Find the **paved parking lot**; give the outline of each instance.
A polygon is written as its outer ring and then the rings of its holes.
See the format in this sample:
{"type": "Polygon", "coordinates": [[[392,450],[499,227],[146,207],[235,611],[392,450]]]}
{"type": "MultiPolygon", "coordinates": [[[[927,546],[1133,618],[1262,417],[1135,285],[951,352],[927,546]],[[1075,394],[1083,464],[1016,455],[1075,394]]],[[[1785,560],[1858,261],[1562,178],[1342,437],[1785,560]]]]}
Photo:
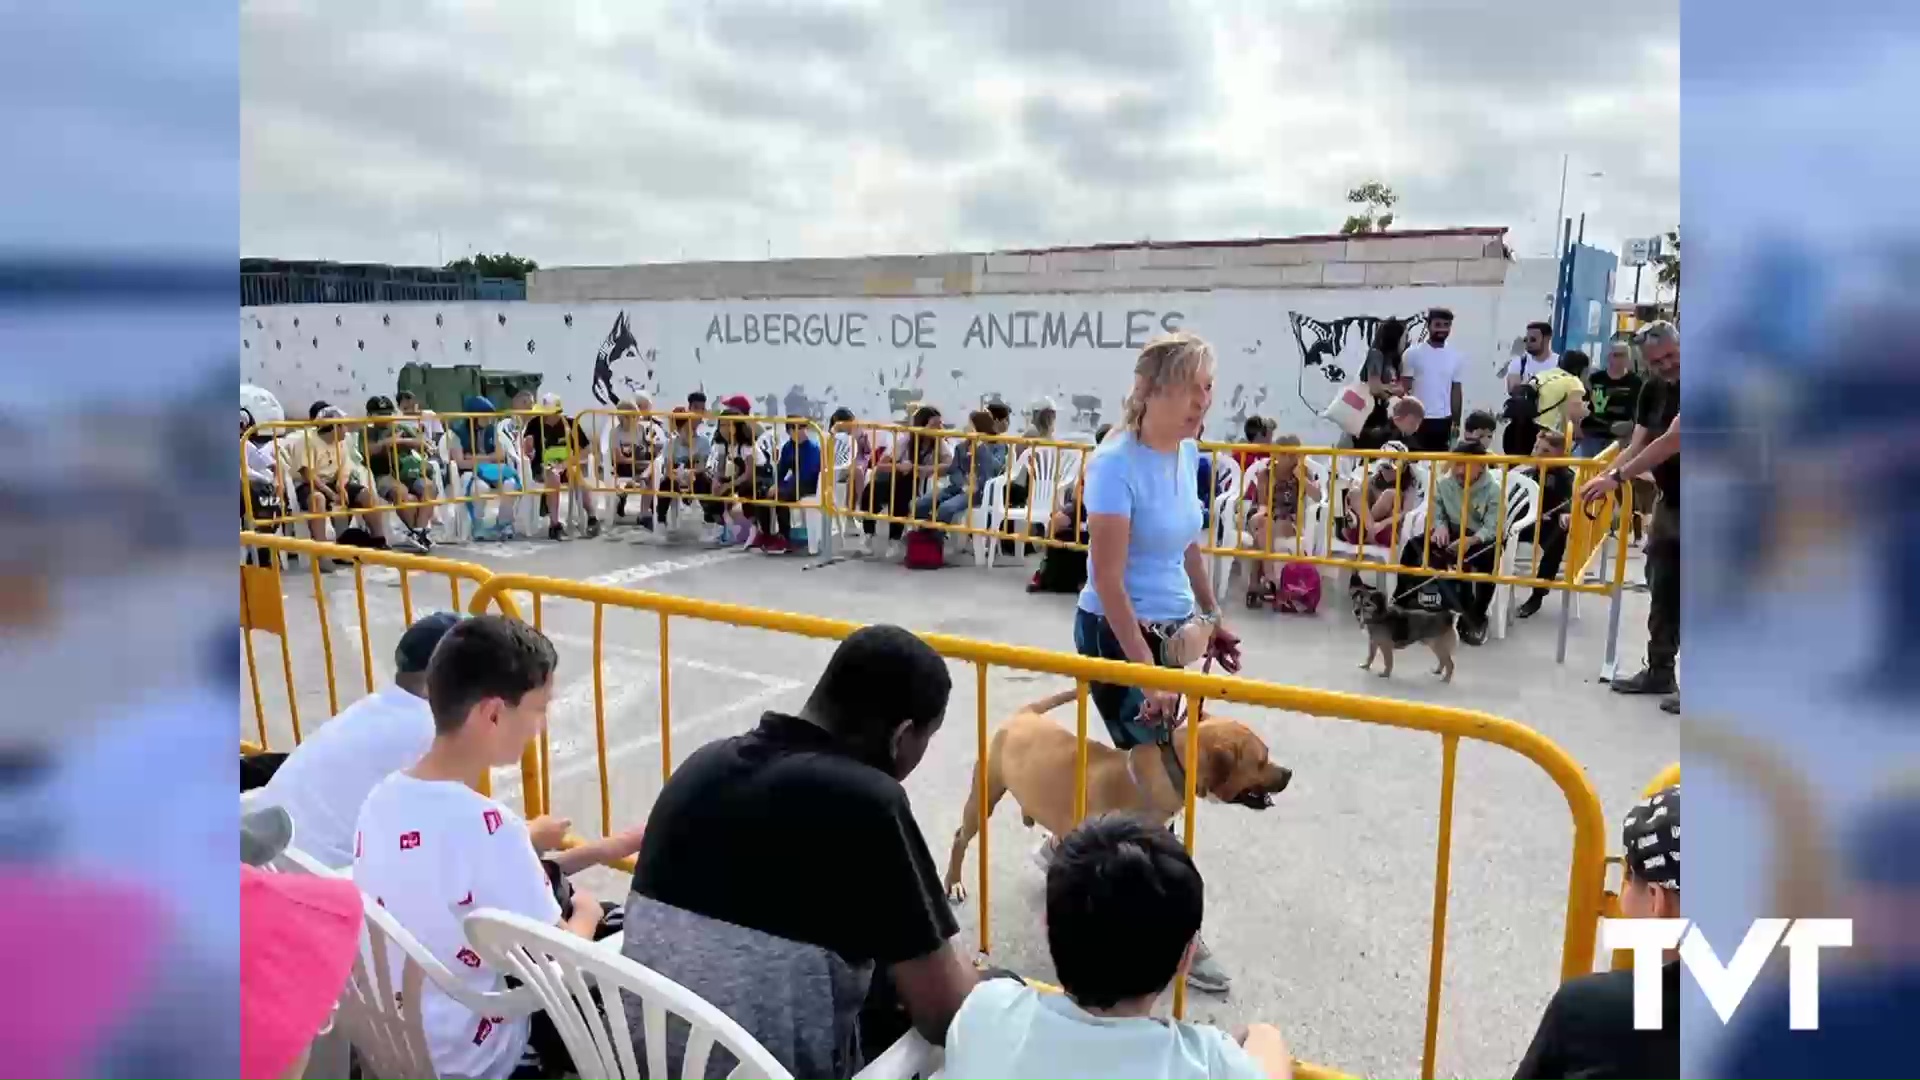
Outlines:
{"type": "MultiPolygon", "coordinates": [[[[1197,855],[1208,882],[1207,937],[1236,979],[1229,997],[1190,996],[1189,1014],[1227,1024],[1262,1018],[1282,1025],[1300,1057],[1364,1075],[1413,1075],[1420,1062],[1439,791],[1440,741],[1434,736],[1326,718],[1236,708],[1295,777],[1270,811],[1206,805],[1199,812],[1197,855]]],[[[1564,798],[1544,773],[1512,752],[1467,741],[1460,750],[1438,1061],[1440,1075],[1510,1075],[1556,980],[1571,835],[1564,798]]],[[[1556,602],[1504,640],[1462,650],[1453,685],[1433,682],[1421,654],[1407,653],[1391,681],[1357,670],[1366,644],[1347,611],[1341,577],[1329,576],[1322,610],[1313,617],[1236,613],[1229,619],[1245,640],[1248,676],[1282,683],[1483,709],[1536,727],[1583,763],[1612,823],[1644,782],[1679,754],[1678,723],[1648,700],[1614,696],[1597,679],[1608,613],[1603,599],[1587,597],[1571,629],[1567,664],[1554,663],[1556,602]]],[[[646,534],[621,530],[598,539],[440,550],[498,571],[527,572],[1070,651],[1071,597],[1026,595],[1018,565],[918,573],[862,558],[822,565],[802,555],[774,558],[664,544],[646,534]]],[[[676,763],[705,741],[749,729],[763,710],[798,708],[833,643],[676,618],[670,628],[671,753],[676,763]]],[[[603,704],[608,814],[615,827],[643,818],[662,782],[658,621],[652,613],[606,610],[600,696],[603,704]]],[[[590,605],[545,602],[540,619],[563,657],[551,717],[553,803],[587,835],[601,829],[602,804],[590,605]]],[[[1050,977],[1040,919],[1040,873],[1028,859],[1037,838],[1004,803],[990,826],[992,952],[996,963],[1050,977]]],[[[943,865],[974,765],[974,672],[956,666],[949,723],[907,785],[935,860],[943,865]]],[[[305,569],[284,578],[300,715],[308,728],[329,713],[317,613],[305,569]]],[[[361,624],[350,572],[324,579],[341,704],[363,692],[361,624]]],[[[392,647],[404,625],[397,574],[368,570],[366,627],[378,682],[389,680],[392,647]]],[[[995,723],[1014,707],[1065,686],[1048,676],[994,669],[987,680],[988,714],[995,723]]],[[[290,743],[278,645],[263,634],[254,639],[273,745],[290,743]]],[[[1644,644],[1645,594],[1628,593],[1622,621],[1622,670],[1634,670],[1644,644]]],[[[449,604],[445,580],[412,582],[416,614],[449,604]]],[[[968,946],[978,945],[977,895],[957,912],[968,946]]],[[[819,902],[809,882],[768,882],[801,903],[819,902]]],[[[589,880],[605,898],[618,898],[625,883],[610,871],[589,880]]],[[[243,679],[242,737],[254,738],[254,707],[243,679]]],[[[495,793],[517,800],[518,774],[501,771],[495,793]]]]}

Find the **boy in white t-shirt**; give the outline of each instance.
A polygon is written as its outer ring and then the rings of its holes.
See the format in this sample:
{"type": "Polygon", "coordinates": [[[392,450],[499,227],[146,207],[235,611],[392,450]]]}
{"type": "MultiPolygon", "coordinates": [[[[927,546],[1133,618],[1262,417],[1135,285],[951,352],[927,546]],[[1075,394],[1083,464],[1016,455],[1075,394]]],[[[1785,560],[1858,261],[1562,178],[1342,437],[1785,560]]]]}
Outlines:
{"type": "MultiPolygon", "coordinates": [[[[489,615],[465,619],[444,633],[427,669],[427,691],[436,733],[432,746],[415,766],[387,777],[369,793],[357,817],[353,876],[362,891],[372,896],[458,979],[479,993],[505,988],[501,977],[466,941],[461,919],[471,911],[492,907],[563,927],[591,940],[601,920],[602,906],[582,893],[572,897],[572,914],[563,918],[559,897],[538,853],[558,846],[568,823],[544,817],[530,825],[511,809],[473,789],[492,768],[517,763],[523,747],[545,727],[556,657],[552,646],[539,631],[518,620],[489,615]]],[[[530,1038],[530,1019],[480,1016],[428,985],[423,993],[422,1018],[432,1060],[441,1076],[501,1078],[513,1072],[530,1038]]]]}
{"type": "Polygon", "coordinates": [[[1210,1026],[1162,1019],[1151,1014],[1172,980],[1183,977],[1193,959],[1203,908],[1203,882],[1190,856],[1166,829],[1115,813],[1092,818],[1060,839],[1049,863],[1046,887],[1046,922],[1049,947],[1064,994],[1044,994],[1014,979],[986,978],[972,990],[947,1030],[945,1074],[957,1078],[1073,1078],[1084,1077],[1193,1078],[1292,1077],[1291,1057],[1278,1030],[1262,1023],[1234,1036],[1210,1026]]]}

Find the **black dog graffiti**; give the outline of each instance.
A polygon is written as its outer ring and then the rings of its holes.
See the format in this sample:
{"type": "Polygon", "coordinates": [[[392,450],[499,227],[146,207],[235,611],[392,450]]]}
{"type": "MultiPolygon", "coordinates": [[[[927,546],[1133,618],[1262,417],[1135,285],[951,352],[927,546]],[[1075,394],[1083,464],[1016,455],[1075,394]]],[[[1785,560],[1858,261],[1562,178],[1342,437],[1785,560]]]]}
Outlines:
{"type": "Polygon", "coordinates": [[[612,328],[600,347],[596,356],[592,385],[593,396],[601,405],[615,406],[619,399],[613,382],[612,365],[619,360],[639,355],[639,345],[630,328],[627,314],[623,310],[617,316],[612,328]]]}

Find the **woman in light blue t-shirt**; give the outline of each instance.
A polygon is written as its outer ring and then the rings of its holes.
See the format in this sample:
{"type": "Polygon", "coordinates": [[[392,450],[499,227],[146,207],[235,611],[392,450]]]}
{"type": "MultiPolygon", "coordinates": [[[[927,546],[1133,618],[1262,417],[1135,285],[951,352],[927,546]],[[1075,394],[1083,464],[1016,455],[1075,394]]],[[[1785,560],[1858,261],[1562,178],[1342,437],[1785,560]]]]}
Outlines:
{"type": "MultiPolygon", "coordinates": [[[[1140,354],[1122,422],[1088,458],[1083,496],[1089,535],[1089,580],[1080,595],[1074,631],[1076,649],[1085,656],[1160,666],[1178,666],[1200,658],[1192,642],[1203,641],[1228,673],[1239,669],[1239,639],[1222,625],[1200,544],[1204,522],[1197,438],[1211,401],[1216,362],[1210,345],[1193,334],[1177,333],[1151,342],[1140,354]]],[[[1088,691],[1118,749],[1169,740],[1179,706],[1178,695],[1092,682],[1088,691]]],[[[1188,977],[1197,989],[1224,991],[1229,981],[1202,946],[1188,977]]]]}

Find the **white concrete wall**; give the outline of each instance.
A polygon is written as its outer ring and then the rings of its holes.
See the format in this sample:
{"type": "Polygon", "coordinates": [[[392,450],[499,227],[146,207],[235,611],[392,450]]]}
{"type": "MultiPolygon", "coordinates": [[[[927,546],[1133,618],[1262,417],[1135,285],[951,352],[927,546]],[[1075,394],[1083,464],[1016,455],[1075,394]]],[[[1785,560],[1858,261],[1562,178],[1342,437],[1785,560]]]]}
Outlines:
{"type": "Polygon", "coordinates": [[[240,310],[242,378],[275,392],[290,416],[304,416],[309,402],[322,397],[356,414],[370,394],[393,394],[400,369],[408,362],[539,371],[572,410],[600,404],[609,386],[620,396],[645,390],[664,408],[684,401],[687,391],[703,387],[712,397],[745,392],[762,412],[816,415],[845,404],[863,418],[899,417],[906,402],[923,398],[942,406],[951,422],[994,395],[1018,408],[1044,393],[1059,402],[1064,429],[1079,432],[1118,417],[1138,346],[1163,327],[1176,326],[1207,336],[1219,355],[1216,401],[1207,431],[1224,437],[1253,413],[1278,417],[1281,430],[1321,444],[1337,435],[1317,414],[1344,381],[1355,379],[1366,348],[1364,324],[1347,321],[1345,339],[1330,364],[1308,365],[1302,356],[1316,329],[1309,323],[1296,338],[1294,314],[1337,327],[1342,319],[1415,315],[1436,304],[1456,311],[1454,338],[1471,359],[1463,378],[1468,407],[1496,408],[1505,397],[1494,371],[1519,324],[1502,313],[1502,286],[1475,286],[1279,289],[838,299],[267,306],[240,310]],[[607,365],[608,382],[596,387],[596,358],[623,314],[635,344],[607,365]]]}

